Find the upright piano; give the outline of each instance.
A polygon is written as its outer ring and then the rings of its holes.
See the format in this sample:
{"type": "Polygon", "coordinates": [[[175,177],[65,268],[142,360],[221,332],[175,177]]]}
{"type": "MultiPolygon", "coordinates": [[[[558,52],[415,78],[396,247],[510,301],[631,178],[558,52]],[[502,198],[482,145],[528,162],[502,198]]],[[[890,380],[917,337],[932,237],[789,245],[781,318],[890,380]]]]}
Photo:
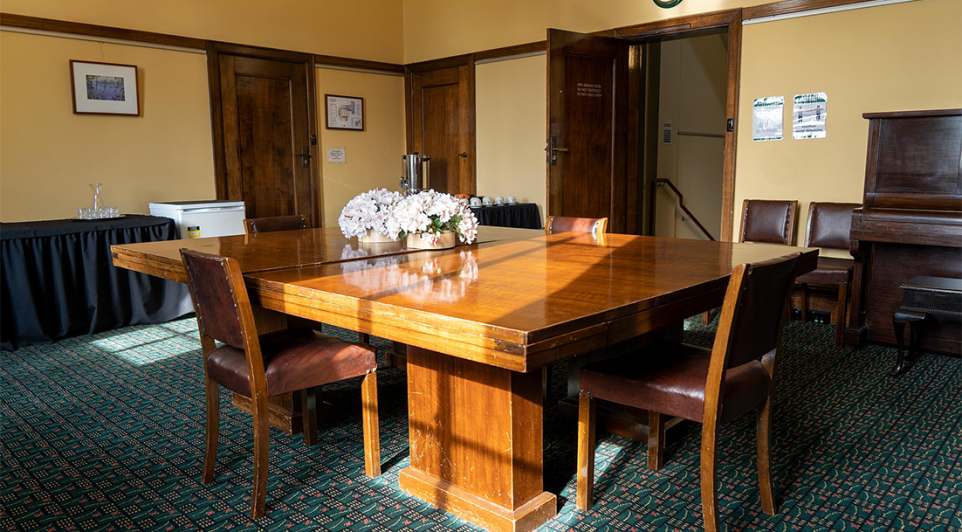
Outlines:
{"type": "MultiPolygon", "coordinates": [[[[852,213],[851,253],[855,259],[853,282],[852,306],[844,337],[845,343],[860,344],[866,341],[894,344],[893,316],[901,301],[900,285],[916,276],[960,278],[962,273],[962,129],[962,109],[869,113],[862,115],[870,122],[863,206],[852,213]]],[[[962,335],[958,324],[948,323],[923,329],[921,341],[922,349],[959,354],[962,349],[962,335]]]]}

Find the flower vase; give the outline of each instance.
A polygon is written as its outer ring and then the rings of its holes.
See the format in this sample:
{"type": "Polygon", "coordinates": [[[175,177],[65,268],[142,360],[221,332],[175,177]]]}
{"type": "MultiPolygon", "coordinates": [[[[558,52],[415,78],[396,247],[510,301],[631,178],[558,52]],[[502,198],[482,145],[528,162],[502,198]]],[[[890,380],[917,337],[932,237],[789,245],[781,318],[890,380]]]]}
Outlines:
{"type": "Polygon", "coordinates": [[[439,236],[436,243],[432,243],[430,237],[427,239],[422,238],[421,234],[410,234],[406,236],[407,248],[410,249],[440,250],[454,248],[457,242],[457,233],[454,231],[443,231],[439,236]]]}
{"type": "Polygon", "coordinates": [[[372,229],[368,229],[366,234],[358,237],[358,242],[363,243],[390,243],[395,241],[391,237],[383,235],[377,232],[372,229]]]}

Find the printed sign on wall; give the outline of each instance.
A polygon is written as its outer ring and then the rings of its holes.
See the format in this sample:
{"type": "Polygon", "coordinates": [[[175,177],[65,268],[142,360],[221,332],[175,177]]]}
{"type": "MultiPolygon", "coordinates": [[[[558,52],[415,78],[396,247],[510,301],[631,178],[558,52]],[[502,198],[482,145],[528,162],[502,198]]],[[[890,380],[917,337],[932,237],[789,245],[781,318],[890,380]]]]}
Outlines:
{"type": "Polygon", "coordinates": [[[753,108],[753,141],[758,141],[781,140],[783,137],[783,120],[784,96],[777,96],[754,99],[753,108]]]}
{"type": "Polygon", "coordinates": [[[826,134],[827,99],[826,93],[820,93],[803,94],[794,96],[793,115],[793,139],[825,138],[826,134]]]}

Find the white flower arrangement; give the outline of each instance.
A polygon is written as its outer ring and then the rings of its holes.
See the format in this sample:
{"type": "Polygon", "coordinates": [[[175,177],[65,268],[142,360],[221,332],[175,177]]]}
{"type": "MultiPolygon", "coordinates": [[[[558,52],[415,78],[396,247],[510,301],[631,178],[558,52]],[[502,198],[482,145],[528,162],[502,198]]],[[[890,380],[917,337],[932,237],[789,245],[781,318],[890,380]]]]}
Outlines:
{"type": "Polygon", "coordinates": [[[355,197],[343,208],[338,220],[339,227],[346,238],[364,236],[371,230],[378,234],[397,239],[396,231],[392,234],[391,228],[393,217],[392,212],[395,206],[401,199],[401,195],[397,192],[393,192],[383,188],[369,191],[355,197]]]}
{"type": "Polygon", "coordinates": [[[426,241],[436,245],[443,231],[454,231],[463,243],[471,244],[477,237],[478,220],[468,206],[463,205],[452,195],[431,190],[404,197],[394,205],[392,220],[387,221],[389,233],[399,239],[409,235],[418,235],[426,241]]]}

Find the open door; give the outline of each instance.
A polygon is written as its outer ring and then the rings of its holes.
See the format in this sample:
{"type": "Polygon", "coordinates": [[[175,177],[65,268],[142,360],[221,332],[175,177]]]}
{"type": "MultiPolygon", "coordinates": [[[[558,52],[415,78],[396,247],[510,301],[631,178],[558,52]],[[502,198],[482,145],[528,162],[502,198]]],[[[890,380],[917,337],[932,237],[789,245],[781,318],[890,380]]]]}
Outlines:
{"type": "Polygon", "coordinates": [[[548,214],[553,216],[608,217],[610,232],[625,233],[628,197],[627,176],[628,71],[630,45],[626,40],[548,29],[548,142],[547,146],[548,214]]]}

